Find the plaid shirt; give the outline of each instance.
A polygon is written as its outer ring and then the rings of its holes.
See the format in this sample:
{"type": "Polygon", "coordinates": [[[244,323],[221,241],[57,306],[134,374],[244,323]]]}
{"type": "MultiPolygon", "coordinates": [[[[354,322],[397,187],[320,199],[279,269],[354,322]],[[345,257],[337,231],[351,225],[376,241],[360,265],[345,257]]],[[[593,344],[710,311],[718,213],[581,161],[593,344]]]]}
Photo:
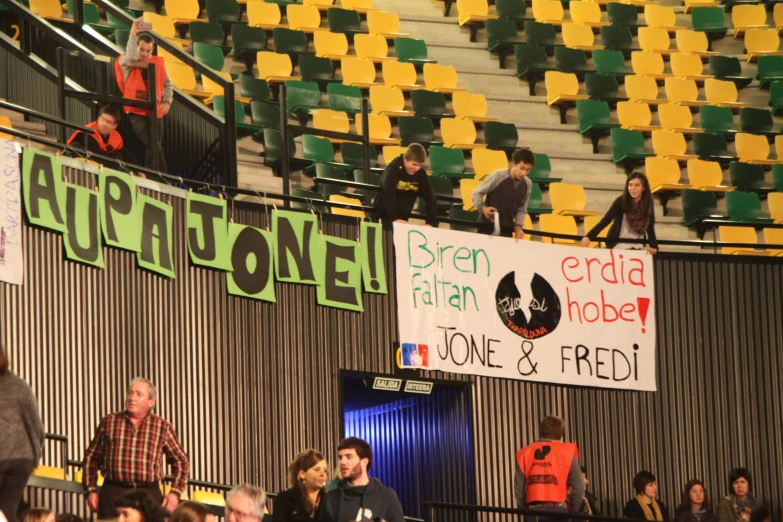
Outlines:
{"type": "Polygon", "coordinates": [[[107,480],[127,482],[153,482],[162,480],[163,476],[162,458],[164,453],[171,464],[174,478],[172,492],[181,494],[186,486],[189,469],[188,459],[170,424],[159,416],[150,413],[143,419],[139,429],[135,428],[126,412],[108,414],[98,427],[97,432],[86,452],[83,465],[83,484],[87,493],[95,492],[97,485],[97,475],[99,467],[107,480]]]}

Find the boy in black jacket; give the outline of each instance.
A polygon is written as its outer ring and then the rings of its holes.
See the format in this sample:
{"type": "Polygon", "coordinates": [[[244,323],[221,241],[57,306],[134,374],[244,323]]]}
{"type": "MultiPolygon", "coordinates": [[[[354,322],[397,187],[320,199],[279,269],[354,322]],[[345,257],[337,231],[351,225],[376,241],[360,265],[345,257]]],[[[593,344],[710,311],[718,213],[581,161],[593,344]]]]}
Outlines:
{"type": "Polygon", "coordinates": [[[383,221],[406,223],[410,217],[414,205],[418,197],[424,198],[426,205],[426,223],[430,226],[437,226],[437,205],[432,188],[425,170],[421,167],[426,160],[426,152],[423,146],[417,143],[411,143],[403,154],[388,164],[381,179],[381,191],[377,193],[373,205],[377,213],[383,221]]]}

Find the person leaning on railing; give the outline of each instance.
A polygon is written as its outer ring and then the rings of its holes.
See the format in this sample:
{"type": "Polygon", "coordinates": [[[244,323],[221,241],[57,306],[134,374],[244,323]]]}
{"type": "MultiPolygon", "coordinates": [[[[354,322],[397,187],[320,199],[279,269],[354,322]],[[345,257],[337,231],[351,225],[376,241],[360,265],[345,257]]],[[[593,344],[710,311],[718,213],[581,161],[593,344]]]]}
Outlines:
{"type": "Polygon", "coordinates": [[[426,207],[426,226],[438,227],[437,214],[437,204],[432,187],[426,172],[422,167],[426,160],[427,154],[423,146],[417,143],[411,143],[403,154],[391,161],[387,166],[381,178],[380,185],[381,190],[377,193],[373,203],[376,215],[386,223],[394,222],[407,223],[418,197],[424,198],[426,207]]]}
{"type": "MultiPolygon", "coordinates": [[[[97,119],[85,126],[94,130],[93,134],[87,134],[85,148],[84,137],[84,132],[80,130],[75,131],[68,140],[66,144],[73,147],[84,148],[87,152],[112,158],[125,163],[136,163],[135,159],[124,146],[124,141],[117,129],[122,117],[122,111],[115,106],[107,105],[101,109],[97,119]]],[[[101,159],[95,159],[101,163],[101,159]]]]}

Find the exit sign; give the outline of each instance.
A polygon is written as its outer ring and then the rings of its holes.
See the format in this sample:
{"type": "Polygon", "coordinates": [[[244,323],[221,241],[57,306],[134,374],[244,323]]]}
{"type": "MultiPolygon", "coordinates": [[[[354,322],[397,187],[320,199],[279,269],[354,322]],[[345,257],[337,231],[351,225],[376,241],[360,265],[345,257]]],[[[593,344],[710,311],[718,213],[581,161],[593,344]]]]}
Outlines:
{"type": "Polygon", "coordinates": [[[402,384],[402,379],[389,378],[379,377],[375,377],[373,383],[373,389],[392,391],[400,391],[402,384]]]}
{"type": "Polygon", "coordinates": [[[409,393],[430,394],[432,390],[433,383],[429,382],[425,382],[408,380],[405,385],[404,391],[409,393]]]}

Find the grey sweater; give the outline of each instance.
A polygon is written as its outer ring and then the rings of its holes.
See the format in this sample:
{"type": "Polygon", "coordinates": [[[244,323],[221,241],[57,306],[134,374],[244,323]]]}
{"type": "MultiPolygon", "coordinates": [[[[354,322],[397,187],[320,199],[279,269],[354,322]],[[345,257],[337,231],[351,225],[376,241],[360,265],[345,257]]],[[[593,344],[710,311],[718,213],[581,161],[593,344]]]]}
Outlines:
{"type": "Polygon", "coordinates": [[[37,401],[29,385],[17,376],[8,373],[0,377],[0,432],[3,438],[3,442],[0,446],[0,461],[13,460],[32,460],[37,464],[42,454],[42,446],[44,439],[44,429],[39,414],[37,401]]]}

